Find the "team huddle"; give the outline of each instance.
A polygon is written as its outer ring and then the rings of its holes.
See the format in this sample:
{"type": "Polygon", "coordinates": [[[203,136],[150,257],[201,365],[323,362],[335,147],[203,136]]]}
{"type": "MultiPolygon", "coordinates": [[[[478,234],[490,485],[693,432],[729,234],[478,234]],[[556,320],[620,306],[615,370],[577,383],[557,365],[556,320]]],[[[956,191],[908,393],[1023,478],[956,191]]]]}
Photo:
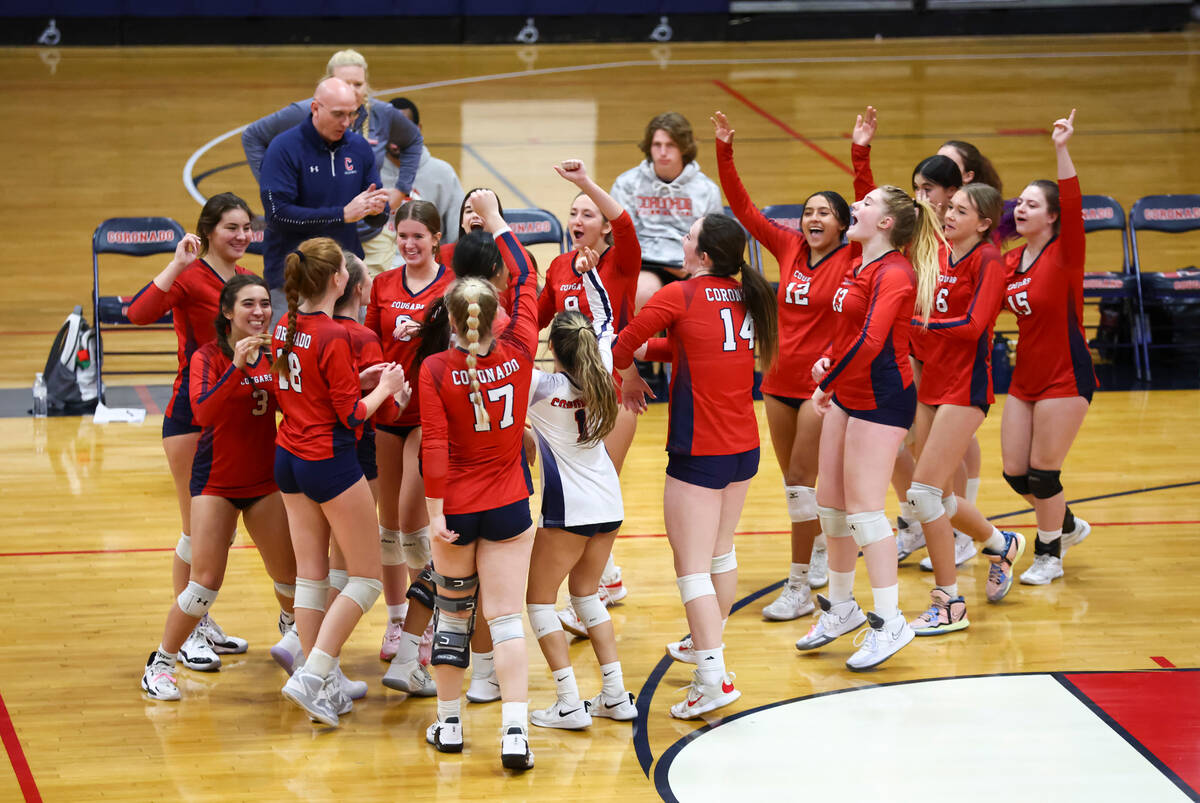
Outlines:
{"type": "Polygon", "coordinates": [[[738,583],[734,533],[761,453],[753,395],[757,368],[792,529],[789,579],[762,615],[781,622],[820,612],[796,649],[814,650],[867,625],[845,665],[856,672],[878,666],[914,639],[968,628],[967,601],[957,586],[957,566],[980,549],[990,562],[986,599],[997,604],[1009,593],[1026,538],[996,529],[974,505],[980,477],[977,431],[994,400],[991,367],[994,320],[1005,305],[1016,314],[1020,333],[1001,435],[1005,479],[1037,512],[1035,559],[1020,581],[1042,585],[1062,576],[1062,556],[1091,529],[1068,510],[1058,474],[1097,385],[1081,324],[1084,245],[1080,188],[1068,151],[1075,112],[1053,124],[1058,181],[1034,181],[1006,208],[996,170],[972,145],[954,140],[913,169],[912,190],[875,184],[869,164],[876,110],[860,115],[853,134],[854,204],[832,190],[809,195],[797,230],[770,220],[753,204],[735,169],[731,123],[718,111],[713,118],[720,189],[699,170],[692,127],[674,112],[651,119],[640,146],[647,159],[605,191],[576,159],[553,168],[578,189],[567,218],[573,249],[550,262],[540,286],[536,264],[506,223],[497,193],[483,188],[463,193],[457,216],[420,197],[420,135],[397,121],[403,148],[377,133],[383,114],[365,93],[365,61],[351,50],[334,56],[305,116],[274,132],[257,166],[267,223],[264,279],[236,265],[251,241],[251,209],[231,192],[211,197],[169,265],[130,302],[129,320],[148,324],[173,311],[180,368],[162,426],[184,524],[172,570],[176,598],[140,686],[154,700],[179,700],[176,666],[210,672],[248,643],[223,631],[212,618],[239,513],[275,585],[280,639],[269,652],[289,675],[281,692],[317,723],[335,728],[369,686],[342,673],[338,656],[362,616],[383,596],[389,617],[381,648],[386,688],[438,700],[425,740],[442,753],[464,748],[461,690],[472,703],[502,702],[501,762],[514,771],[533,767],[528,725],[580,730],[599,717],[628,722],[638,711],[624,680],[608,607],[626,594],[611,552],[625,513],[618,477],[648,399],[669,379],[663,514],[690,636],[666,646],[674,659],[695,665],[692,683],[669,715],[691,720],[739,699],[722,641],[738,583]],[[934,577],[929,608],[911,620],[898,609],[898,563],[924,545],[934,577]],[[550,707],[530,711],[523,607],[556,683],[550,707]],[[582,698],[569,659],[566,631],[590,639],[604,680],[597,695],[582,698]],[[777,289],[745,261],[748,233],[779,261],[777,289]],[[874,606],[865,612],[851,593],[859,553],[869,574],[874,606]],[[883,511],[889,484],[902,498],[899,537],[883,511]],[[540,511],[531,516],[532,464],[541,478],[540,511]],[[545,329],[553,369],[534,366],[545,329]],[[380,167],[392,159],[395,187],[382,189],[380,167]],[[571,606],[554,608],[565,579],[571,606]],[[1016,235],[1025,244],[1003,253],[1003,242],[1016,235]],[[719,211],[722,189],[735,217],[719,211]]]}

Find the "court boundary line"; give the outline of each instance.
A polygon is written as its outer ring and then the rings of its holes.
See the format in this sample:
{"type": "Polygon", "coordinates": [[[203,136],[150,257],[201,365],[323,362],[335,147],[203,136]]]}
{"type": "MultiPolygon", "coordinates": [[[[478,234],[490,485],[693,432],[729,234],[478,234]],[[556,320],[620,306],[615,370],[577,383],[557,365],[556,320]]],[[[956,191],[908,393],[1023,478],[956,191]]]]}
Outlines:
{"type": "Polygon", "coordinates": [[[0,738],[3,742],[10,762],[25,800],[29,803],[40,802],[42,798],[31,769],[2,696],[0,694],[0,738]]]}

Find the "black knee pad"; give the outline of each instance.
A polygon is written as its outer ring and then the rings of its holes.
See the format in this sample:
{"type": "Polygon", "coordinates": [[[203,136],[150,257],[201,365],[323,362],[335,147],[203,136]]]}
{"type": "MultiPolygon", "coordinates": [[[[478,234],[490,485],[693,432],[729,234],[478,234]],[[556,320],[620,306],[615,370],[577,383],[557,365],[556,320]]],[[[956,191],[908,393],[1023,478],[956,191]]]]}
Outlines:
{"type": "Polygon", "coordinates": [[[1028,474],[1016,475],[1012,475],[1005,473],[1003,476],[1005,480],[1013,489],[1018,494],[1024,496],[1031,493],[1029,478],[1028,474]]]}
{"type": "Polygon", "coordinates": [[[1030,467],[1027,475],[1029,491],[1036,499],[1048,499],[1063,491],[1063,487],[1060,481],[1060,470],[1046,470],[1030,467]]]}
{"type": "Polygon", "coordinates": [[[435,607],[435,597],[432,585],[427,583],[421,575],[417,580],[411,584],[406,593],[406,598],[416,602],[431,610],[435,607]]]}

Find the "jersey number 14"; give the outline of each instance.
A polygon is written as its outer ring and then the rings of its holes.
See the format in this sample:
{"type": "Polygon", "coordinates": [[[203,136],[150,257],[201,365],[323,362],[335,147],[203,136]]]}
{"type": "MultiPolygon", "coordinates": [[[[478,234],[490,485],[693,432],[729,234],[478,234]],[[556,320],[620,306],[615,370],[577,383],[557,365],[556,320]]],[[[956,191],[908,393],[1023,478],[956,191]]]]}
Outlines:
{"type": "MultiPolygon", "coordinates": [[[[737,350],[738,345],[735,333],[731,307],[720,308],[719,312],[724,328],[724,340],[722,346],[723,350],[730,352],[737,350]]],[[[753,350],[754,333],[753,320],[747,312],[740,327],[737,332],[737,336],[746,341],[747,347],[753,350]]]]}

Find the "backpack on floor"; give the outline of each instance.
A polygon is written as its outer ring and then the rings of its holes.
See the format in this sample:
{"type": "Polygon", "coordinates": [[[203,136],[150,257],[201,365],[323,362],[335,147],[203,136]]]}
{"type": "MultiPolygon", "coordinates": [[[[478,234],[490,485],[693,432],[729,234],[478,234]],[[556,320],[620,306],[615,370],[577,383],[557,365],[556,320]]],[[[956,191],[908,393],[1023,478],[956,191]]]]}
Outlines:
{"type": "Polygon", "coordinates": [[[95,411],[99,398],[98,378],[95,361],[97,332],[84,319],[81,306],[76,306],[56,335],[43,374],[47,390],[47,404],[49,415],[80,415],[95,411]]]}

